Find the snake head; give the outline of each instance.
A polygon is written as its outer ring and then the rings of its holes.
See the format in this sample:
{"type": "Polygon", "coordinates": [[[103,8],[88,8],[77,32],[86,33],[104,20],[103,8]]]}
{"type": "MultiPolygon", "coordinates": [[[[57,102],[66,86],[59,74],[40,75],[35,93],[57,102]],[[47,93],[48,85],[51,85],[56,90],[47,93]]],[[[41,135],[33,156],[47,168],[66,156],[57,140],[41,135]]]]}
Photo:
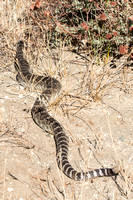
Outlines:
{"type": "Polygon", "coordinates": [[[17,49],[23,49],[24,47],[24,42],[20,40],[17,44],[17,49]]]}

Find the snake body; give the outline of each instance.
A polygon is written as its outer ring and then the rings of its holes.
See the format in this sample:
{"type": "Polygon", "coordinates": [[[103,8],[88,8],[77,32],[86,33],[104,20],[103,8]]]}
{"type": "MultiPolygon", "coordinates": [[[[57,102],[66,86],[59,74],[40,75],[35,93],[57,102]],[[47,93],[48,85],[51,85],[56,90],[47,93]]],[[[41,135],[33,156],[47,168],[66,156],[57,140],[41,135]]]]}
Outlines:
{"type": "Polygon", "coordinates": [[[17,46],[16,55],[14,64],[15,68],[18,72],[16,78],[19,83],[22,84],[22,83],[26,85],[29,84],[29,85],[33,83],[35,88],[41,90],[41,94],[36,100],[31,110],[31,114],[34,121],[40,128],[54,135],[54,137],[56,148],[56,154],[57,162],[58,166],[65,175],[71,179],[78,181],[81,181],[91,179],[96,177],[111,176],[115,176],[119,173],[118,172],[115,168],[106,168],[96,169],[86,172],[77,172],[71,165],[68,160],[68,149],[69,139],[65,132],[65,131],[61,124],[48,113],[47,108],[52,97],[53,96],[57,95],[61,89],[61,85],[59,81],[49,76],[39,76],[34,74],[30,72],[30,68],[29,64],[25,58],[24,57],[23,51],[24,45],[23,41],[18,41],[17,46]]]}

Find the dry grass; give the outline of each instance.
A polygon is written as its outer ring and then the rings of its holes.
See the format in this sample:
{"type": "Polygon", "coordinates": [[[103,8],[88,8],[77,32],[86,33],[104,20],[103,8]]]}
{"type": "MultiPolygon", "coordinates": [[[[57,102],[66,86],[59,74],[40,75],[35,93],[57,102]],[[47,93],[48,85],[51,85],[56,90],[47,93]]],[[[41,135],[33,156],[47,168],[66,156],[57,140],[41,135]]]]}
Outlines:
{"type": "Polygon", "coordinates": [[[102,200],[106,199],[121,200],[132,199],[132,191],[133,173],[131,168],[132,158],[132,114],[131,109],[132,103],[131,98],[133,94],[133,77],[131,69],[124,67],[126,62],[126,55],[121,62],[118,59],[118,67],[112,70],[109,65],[112,58],[107,55],[102,58],[92,56],[91,53],[85,52],[80,55],[76,55],[70,51],[71,46],[65,47],[63,41],[60,41],[60,46],[51,49],[49,42],[45,42],[50,35],[40,33],[37,26],[32,26],[32,22],[29,17],[29,8],[31,1],[20,0],[15,2],[11,0],[9,1],[2,1],[0,13],[1,18],[0,31],[1,43],[0,57],[1,65],[0,71],[1,77],[0,84],[1,90],[0,107],[1,105],[0,126],[1,130],[0,135],[1,170],[0,193],[0,198],[4,200],[9,199],[40,199],[66,199],[70,200],[95,199],[102,200]],[[56,166],[54,141],[46,134],[41,134],[41,130],[34,124],[30,116],[29,111],[35,100],[33,88],[23,90],[15,81],[15,71],[13,65],[17,41],[21,39],[25,41],[27,45],[25,49],[26,57],[34,72],[40,75],[46,73],[57,78],[63,84],[63,89],[59,97],[50,104],[49,109],[65,128],[70,138],[70,160],[75,167],[79,170],[84,169],[101,167],[105,162],[104,167],[108,166],[112,163],[121,167],[121,173],[116,180],[109,178],[97,179],[92,182],[89,181],[81,183],[72,181],[65,177],[56,166]],[[28,40],[26,34],[29,34],[28,40]]]}

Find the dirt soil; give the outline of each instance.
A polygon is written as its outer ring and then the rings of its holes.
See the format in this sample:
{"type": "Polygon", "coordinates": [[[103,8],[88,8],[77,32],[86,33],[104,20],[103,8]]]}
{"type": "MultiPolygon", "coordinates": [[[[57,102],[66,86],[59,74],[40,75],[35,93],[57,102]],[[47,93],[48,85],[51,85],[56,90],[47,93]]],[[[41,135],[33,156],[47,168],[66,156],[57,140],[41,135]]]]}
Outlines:
{"type": "MultiPolygon", "coordinates": [[[[99,178],[85,182],[77,182],[69,179],[58,169],[56,161],[56,151],[53,137],[39,128],[33,121],[31,117],[30,111],[36,98],[37,94],[26,88],[25,89],[17,83],[15,79],[16,73],[12,62],[4,65],[2,61],[0,68],[0,124],[1,128],[0,137],[0,175],[1,179],[0,184],[0,199],[35,200],[73,199],[100,200],[115,199],[120,200],[133,199],[132,189],[133,173],[133,114],[133,95],[132,90],[125,92],[118,88],[111,88],[107,95],[103,96],[102,101],[91,102],[86,100],[80,96],[80,99],[74,97],[75,91],[81,82],[82,74],[85,70],[85,67],[77,64],[77,60],[80,59],[79,64],[82,59],[74,54],[69,53],[63,55],[66,62],[66,70],[61,78],[57,77],[61,81],[64,91],[72,96],[62,97],[62,92],[54,103],[49,107],[49,111],[65,128],[70,140],[70,144],[69,159],[73,166],[79,171],[97,168],[119,166],[121,170],[120,174],[116,178],[107,177],[99,178]]],[[[46,58],[45,62],[46,66],[49,61],[46,58]]],[[[132,77],[132,71],[130,71],[129,76],[132,77]]],[[[45,65],[42,67],[45,72],[45,65]]]]}

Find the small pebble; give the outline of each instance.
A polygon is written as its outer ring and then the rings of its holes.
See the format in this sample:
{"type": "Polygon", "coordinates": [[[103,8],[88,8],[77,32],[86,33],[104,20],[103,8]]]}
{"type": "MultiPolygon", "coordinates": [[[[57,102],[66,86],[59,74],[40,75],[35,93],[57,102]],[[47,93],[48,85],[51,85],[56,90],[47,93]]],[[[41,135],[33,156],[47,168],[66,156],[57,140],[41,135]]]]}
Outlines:
{"type": "Polygon", "coordinates": [[[7,188],[8,192],[13,192],[13,188],[8,188],[8,190],[7,188]]]}

